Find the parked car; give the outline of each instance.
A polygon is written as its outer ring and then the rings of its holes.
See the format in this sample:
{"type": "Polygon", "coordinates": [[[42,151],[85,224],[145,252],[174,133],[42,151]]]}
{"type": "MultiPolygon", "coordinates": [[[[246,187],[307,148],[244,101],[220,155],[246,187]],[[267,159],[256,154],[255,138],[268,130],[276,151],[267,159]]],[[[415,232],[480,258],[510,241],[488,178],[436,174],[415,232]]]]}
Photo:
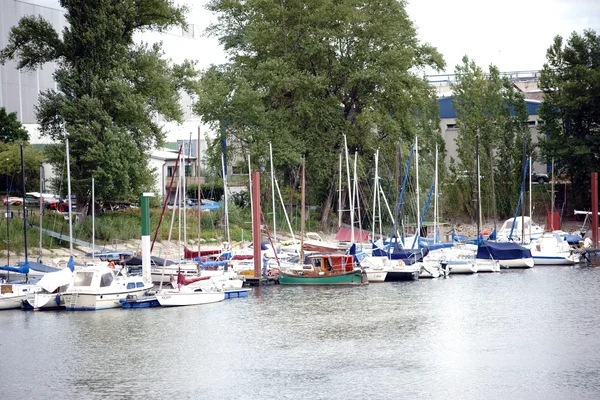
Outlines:
{"type": "Polygon", "coordinates": [[[545,173],[541,173],[534,172],[532,175],[531,180],[532,178],[532,182],[536,182],[540,184],[544,184],[549,182],[550,180],[549,175],[545,173]]]}

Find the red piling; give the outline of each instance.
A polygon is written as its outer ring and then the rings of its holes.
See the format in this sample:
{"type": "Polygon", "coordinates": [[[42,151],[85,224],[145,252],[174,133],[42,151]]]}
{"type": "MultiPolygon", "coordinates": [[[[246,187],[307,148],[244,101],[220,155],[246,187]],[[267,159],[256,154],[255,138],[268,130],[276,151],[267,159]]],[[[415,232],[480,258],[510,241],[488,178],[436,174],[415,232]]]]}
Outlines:
{"type": "Polygon", "coordinates": [[[261,218],[260,193],[260,172],[252,172],[251,178],[252,180],[252,194],[253,208],[252,212],[253,216],[252,220],[253,232],[253,248],[254,270],[254,277],[256,278],[261,277],[261,265],[262,261],[261,252],[261,230],[260,226],[261,218]]]}
{"type": "Polygon", "coordinates": [[[598,248],[598,172],[591,172],[591,184],[592,210],[591,214],[592,218],[592,228],[593,248],[596,249],[598,248]]]}

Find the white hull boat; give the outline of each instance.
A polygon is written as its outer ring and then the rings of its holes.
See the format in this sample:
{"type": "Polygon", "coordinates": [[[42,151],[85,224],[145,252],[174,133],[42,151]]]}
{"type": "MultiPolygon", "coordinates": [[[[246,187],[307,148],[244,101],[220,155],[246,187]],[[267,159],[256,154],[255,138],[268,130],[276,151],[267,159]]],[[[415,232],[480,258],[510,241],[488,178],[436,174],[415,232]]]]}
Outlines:
{"type": "Polygon", "coordinates": [[[450,275],[461,274],[473,274],[478,272],[477,264],[474,259],[472,260],[446,260],[441,263],[446,265],[446,269],[448,270],[450,275]]]}
{"type": "Polygon", "coordinates": [[[419,279],[433,278],[437,278],[444,275],[440,262],[429,261],[421,263],[421,268],[420,272],[419,279]]]}
{"type": "Polygon", "coordinates": [[[367,268],[369,269],[365,269],[369,283],[374,282],[384,282],[387,274],[387,272],[383,270],[379,270],[371,268],[367,268]]]}
{"type": "Polygon", "coordinates": [[[534,265],[573,265],[580,261],[580,255],[573,252],[569,244],[562,238],[558,232],[553,233],[547,233],[543,235],[537,240],[531,243],[529,247],[534,261],[534,265]]]}
{"type": "Polygon", "coordinates": [[[120,299],[124,299],[129,295],[143,296],[154,285],[144,281],[143,276],[129,276],[122,270],[118,272],[108,266],[102,265],[95,265],[80,269],[75,271],[71,282],[65,293],[61,294],[64,299],[64,305],[66,310],[80,311],[97,310],[121,307],[120,299]]]}
{"type": "Polygon", "coordinates": [[[31,284],[2,284],[0,287],[0,310],[16,309],[20,309],[22,307],[22,303],[26,298],[27,294],[38,291],[42,291],[41,287],[31,284]]]}
{"type": "Polygon", "coordinates": [[[492,272],[499,272],[501,268],[500,267],[500,263],[496,260],[484,260],[480,259],[476,261],[477,272],[479,273],[492,272]]]}
{"type": "MultiPolygon", "coordinates": [[[[162,307],[185,306],[207,304],[223,301],[225,298],[225,291],[194,291],[188,288],[185,290],[179,290],[175,289],[162,291],[156,294],[156,298],[162,307]]],[[[195,290],[201,290],[200,288],[195,290]]]]}

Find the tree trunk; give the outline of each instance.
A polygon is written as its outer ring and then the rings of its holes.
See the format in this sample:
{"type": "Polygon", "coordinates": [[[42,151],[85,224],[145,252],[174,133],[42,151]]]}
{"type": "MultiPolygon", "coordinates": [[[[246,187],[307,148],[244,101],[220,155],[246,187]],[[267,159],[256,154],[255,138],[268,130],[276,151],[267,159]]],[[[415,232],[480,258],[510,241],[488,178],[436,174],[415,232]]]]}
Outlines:
{"type": "Polygon", "coordinates": [[[324,227],[328,226],[329,216],[330,211],[333,198],[335,192],[336,184],[336,180],[334,176],[328,190],[328,194],[326,199],[321,208],[321,216],[320,220],[321,222],[321,226],[324,227]]]}

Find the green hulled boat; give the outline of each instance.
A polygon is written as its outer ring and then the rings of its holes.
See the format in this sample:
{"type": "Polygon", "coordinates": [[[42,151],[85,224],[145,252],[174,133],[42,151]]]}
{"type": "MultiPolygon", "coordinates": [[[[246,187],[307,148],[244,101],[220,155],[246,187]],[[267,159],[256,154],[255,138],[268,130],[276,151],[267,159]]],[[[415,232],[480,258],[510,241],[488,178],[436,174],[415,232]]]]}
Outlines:
{"type": "Polygon", "coordinates": [[[310,264],[297,269],[293,269],[279,272],[279,283],[290,285],[357,285],[368,284],[368,280],[365,273],[360,269],[355,267],[353,263],[354,256],[341,254],[325,254],[316,256],[310,257],[310,264]]]}

